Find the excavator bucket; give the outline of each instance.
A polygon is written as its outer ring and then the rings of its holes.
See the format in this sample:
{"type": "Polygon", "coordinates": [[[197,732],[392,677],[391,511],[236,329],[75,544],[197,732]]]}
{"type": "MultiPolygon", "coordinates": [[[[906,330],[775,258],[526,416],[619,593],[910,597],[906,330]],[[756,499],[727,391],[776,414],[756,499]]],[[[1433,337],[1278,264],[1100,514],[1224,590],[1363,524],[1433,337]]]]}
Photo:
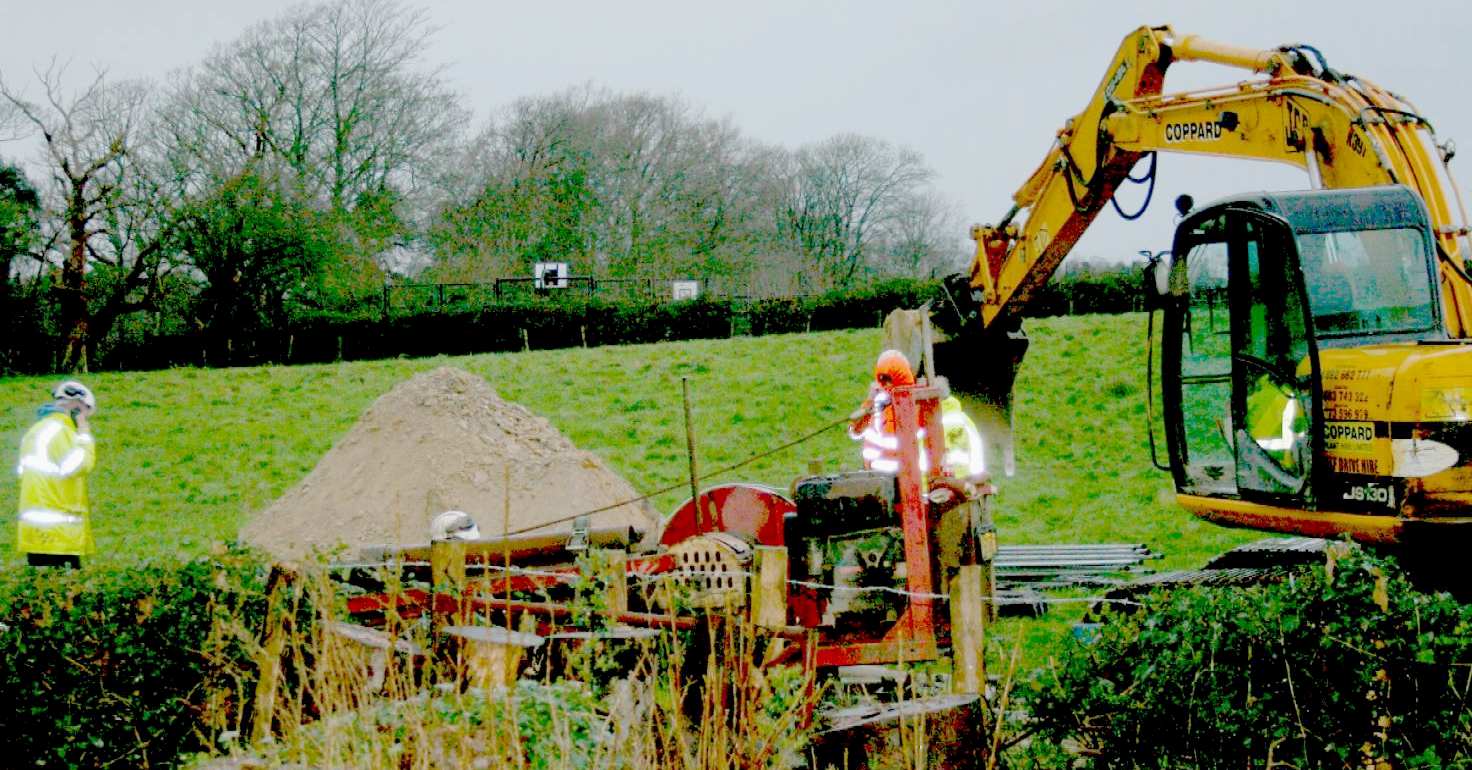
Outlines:
{"type": "Polygon", "coordinates": [[[964,301],[967,293],[958,293],[965,284],[947,286],[952,300],[934,315],[941,331],[934,344],[933,361],[935,372],[946,377],[953,392],[960,396],[983,438],[987,471],[994,476],[1012,476],[1014,469],[1013,414],[1013,390],[1017,371],[1030,343],[1019,320],[983,328],[975,310],[976,303],[964,301]]]}
{"type": "Polygon", "coordinates": [[[1001,475],[1012,476],[1014,469],[1013,416],[1013,388],[1018,368],[1029,342],[1019,325],[1014,332],[992,330],[950,338],[935,345],[936,370],[946,376],[953,391],[961,397],[983,438],[987,471],[995,477],[1001,475]]]}

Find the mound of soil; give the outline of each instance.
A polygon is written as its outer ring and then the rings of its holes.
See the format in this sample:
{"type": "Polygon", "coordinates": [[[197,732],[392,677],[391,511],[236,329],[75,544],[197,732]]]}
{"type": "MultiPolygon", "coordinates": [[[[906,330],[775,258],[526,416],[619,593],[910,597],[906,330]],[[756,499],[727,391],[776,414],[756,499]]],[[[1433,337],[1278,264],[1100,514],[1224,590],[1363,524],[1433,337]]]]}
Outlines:
{"type": "MultiPolygon", "coordinates": [[[[364,545],[427,543],[430,519],[442,511],[456,509],[470,513],[485,538],[505,532],[506,468],[510,469],[509,530],[568,531],[572,525],[545,523],[637,497],[637,491],[593,454],[579,449],[550,423],[520,405],[502,400],[485,380],[462,370],[444,367],[414,376],[378,399],[303,481],[257,515],[241,529],[242,539],[281,558],[296,558],[344,544],[354,553],[364,545]]],[[[633,526],[649,532],[656,531],[659,519],[654,509],[641,501],[591,515],[592,527],[633,526]]]]}

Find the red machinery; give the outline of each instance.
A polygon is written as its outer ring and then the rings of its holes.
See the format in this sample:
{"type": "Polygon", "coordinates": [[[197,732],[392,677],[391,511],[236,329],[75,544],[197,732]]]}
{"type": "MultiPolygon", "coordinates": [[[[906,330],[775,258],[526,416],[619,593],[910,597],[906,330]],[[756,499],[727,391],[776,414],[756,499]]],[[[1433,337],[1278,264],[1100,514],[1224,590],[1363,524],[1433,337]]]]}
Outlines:
{"type": "MultiPolygon", "coordinates": [[[[469,577],[450,592],[415,589],[395,593],[400,617],[426,611],[469,613],[528,629],[524,616],[533,617],[539,634],[566,629],[576,615],[568,604],[580,575],[578,540],[586,540],[623,568],[623,584],[609,583],[606,620],[615,625],[689,628],[701,622],[696,613],[675,613],[646,588],[666,578],[685,593],[683,606],[718,607],[746,612],[774,634],[803,642],[789,647],[786,662],[798,657],[817,668],[937,659],[951,643],[951,617],[963,608],[942,612],[950,576],[966,565],[982,565],[984,588],[965,595],[984,606],[991,582],[985,569],[996,549],[984,500],[992,488],[982,479],[958,479],[943,467],[944,439],[938,402],[948,394],[944,380],[922,381],[893,391],[900,463],[897,476],[868,470],[799,478],[788,495],[767,487],[736,483],[711,487],[675,510],[653,549],[638,550],[629,532],[605,531],[467,542],[453,553],[464,564],[436,568],[469,577]]],[[[393,601],[386,593],[372,592],[347,599],[348,611],[370,626],[393,601]]],[[[425,549],[400,549],[395,554],[404,566],[424,568],[425,549]]],[[[988,606],[969,607],[970,618],[991,615],[988,606]]]]}

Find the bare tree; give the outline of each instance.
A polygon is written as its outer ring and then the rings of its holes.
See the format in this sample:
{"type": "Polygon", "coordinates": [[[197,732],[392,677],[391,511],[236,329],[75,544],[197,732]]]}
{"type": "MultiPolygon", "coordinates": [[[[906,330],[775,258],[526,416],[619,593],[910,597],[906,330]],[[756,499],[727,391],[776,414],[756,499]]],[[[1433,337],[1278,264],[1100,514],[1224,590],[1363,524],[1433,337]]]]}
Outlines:
{"type": "Polygon", "coordinates": [[[404,192],[419,186],[422,174],[458,140],[467,115],[439,69],[422,61],[434,31],[422,10],[409,9],[394,0],[340,0],[331,3],[296,7],[279,18],[256,26],[179,78],[170,103],[175,143],[217,178],[234,177],[249,159],[267,158],[293,172],[304,193],[340,214],[353,209],[362,197],[388,189],[404,192]]]}
{"type": "Polygon", "coordinates": [[[637,93],[607,97],[593,109],[593,124],[598,126],[592,150],[601,219],[599,251],[606,256],[609,270],[616,273],[647,271],[710,277],[746,260],[749,247],[745,227],[755,216],[747,204],[753,187],[750,162],[754,149],[729,119],[711,119],[681,99],[637,93]]]}
{"type": "Polygon", "coordinates": [[[60,270],[57,292],[63,338],[62,368],[85,369],[96,341],[104,337],[118,315],[148,304],[148,286],[156,279],[164,245],[138,217],[145,208],[137,195],[137,141],[150,96],[148,85],[137,81],[110,81],[100,72],[80,91],[68,92],[63,85],[64,69],[54,65],[37,75],[43,100],[32,102],[11,85],[0,80],[0,95],[43,140],[43,160],[51,179],[46,193],[48,236],[45,253],[57,253],[60,270]]]}
{"type": "Polygon", "coordinates": [[[954,205],[932,190],[918,190],[897,201],[882,240],[869,256],[871,268],[880,275],[936,278],[965,268],[967,256],[964,246],[966,230],[954,205]]]}
{"type": "Polygon", "coordinates": [[[844,134],[798,150],[788,163],[786,191],[776,213],[778,231],[796,251],[808,257],[816,268],[819,288],[844,287],[850,285],[866,265],[867,252],[894,222],[904,204],[931,179],[932,174],[916,152],[874,138],[844,134]]]}
{"type": "Polygon", "coordinates": [[[596,94],[586,86],[547,96],[521,98],[493,117],[469,144],[450,197],[444,204],[433,235],[440,257],[436,273],[465,281],[520,273],[534,261],[568,261],[579,271],[592,269],[591,218],[596,203],[591,176],[588,110],[596,94]]]}

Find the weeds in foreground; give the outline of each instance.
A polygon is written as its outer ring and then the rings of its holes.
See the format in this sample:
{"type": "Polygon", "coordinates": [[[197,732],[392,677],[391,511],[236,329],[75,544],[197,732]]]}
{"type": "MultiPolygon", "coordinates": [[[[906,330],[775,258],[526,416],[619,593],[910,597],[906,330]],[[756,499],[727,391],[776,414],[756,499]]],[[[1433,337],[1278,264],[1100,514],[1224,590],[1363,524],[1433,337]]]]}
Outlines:
{"type": "Polygon", "coordinates": [[[1446,594],[1425,593],[1410,585],[1395,564],[1342,542],[1332,547],[1329,568],[1299,573],[1279,584],[1182,590],[1149,599],[1144,608],[1105,623],[1097,643],[1075,647],[1043,678],[1033,696],[1033,712],[1044,736],[1056,745],[1068,745],[1097,767],[1472,767],[1472,606],[1460,604],[1446,594]]]}
{"type": "MultiPolygon", "coordinates": [[[[278,585],[266,632],[253,648],[252,667],[276,673],[277,687],[260,689],[248,708],[213,710],[206,728],[222,739],[217,750],[194,760],[197,768],[228,760],[234,766],[360,768],[527,768],[537,770],[600,768],[671,768],[717,770],[790,767],[800,761],[817,699],[817,689],[798,665],[765,665],[785,642],[756,631],[736,613],[716,613],[691,630],[658,629],[652,634],[619,634],[614,629],[562,639],[555,629],[543,629],[547,643],[529,652],[517,670],[534,677],[514,680],[487,677],[468,649],[436,662],[428,617],[386,612],[374,630],[342,622],[336,585],[321,574],[278,585]],[[307,606],[320,608],[314,617],[303,619],[297,610],[307,606]]],[[[238,639],[259,633],[222,621],[218,635],[238,639]]],[[[480,625],[505,624],[505,617],[480,617],[480,625]]]]}

